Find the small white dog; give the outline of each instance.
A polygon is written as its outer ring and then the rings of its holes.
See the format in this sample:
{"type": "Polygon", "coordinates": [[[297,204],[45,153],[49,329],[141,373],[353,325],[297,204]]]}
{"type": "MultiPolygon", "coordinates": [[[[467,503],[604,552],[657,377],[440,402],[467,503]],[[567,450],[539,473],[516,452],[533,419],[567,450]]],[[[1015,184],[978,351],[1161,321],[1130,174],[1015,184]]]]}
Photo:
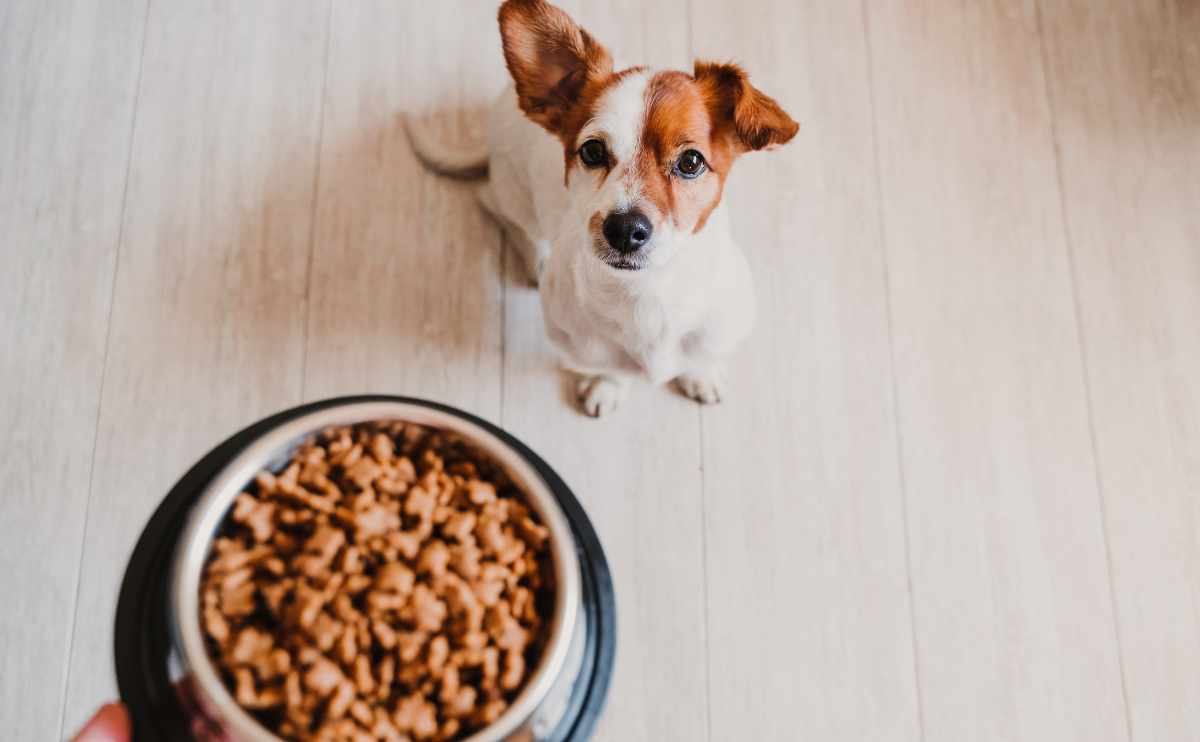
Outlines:
{"type": "Polygon", "coordinates": [[[721,196],[732,162],[742,153],[783,144],[795,135],[799,127],[777,103],[750,85],[743,71],[734,65],[697,62],[693,74],[634,67],[615,72],[610,54],[564,12],[542,0],[506,0],[498,11],[506,63],[515,83],[491,108],[487,143],[474,152],[444,151],[419,130],[410,131],[418,156],[432,169],[457,176],[487,171],[490,178],[477,189],[479,201],[503,226],[508,239],[521,253],[533,281],[540,284],[546,330],[570,369],[579,373],[578,396],[584,410],[595,417],[616,409],[636,375],[660,384],[673,380],[684,394],[702,403],[717,403],[725,393],[724,362],[752,327],[755,312],[753,286],[747,262],[732,238],[721,196]]]}

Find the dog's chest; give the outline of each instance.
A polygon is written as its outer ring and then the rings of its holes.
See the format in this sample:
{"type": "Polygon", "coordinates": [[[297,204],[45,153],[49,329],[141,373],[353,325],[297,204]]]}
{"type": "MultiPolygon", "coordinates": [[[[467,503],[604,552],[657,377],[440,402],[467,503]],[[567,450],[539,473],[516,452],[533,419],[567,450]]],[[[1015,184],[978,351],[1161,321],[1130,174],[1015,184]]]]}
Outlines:
{"type": "Polygon", "coordinates": [[[552,281],[543,296],[551,338],[575,364],[589,368],[606,368],[645,375],[656,381],[667,381],[683,370],[688,336],[692,335],[698,322],[698,308],[691,302],[670,301],[672,297],[656,293],[618,290],[578,292],[556,285],[552,281]]]}

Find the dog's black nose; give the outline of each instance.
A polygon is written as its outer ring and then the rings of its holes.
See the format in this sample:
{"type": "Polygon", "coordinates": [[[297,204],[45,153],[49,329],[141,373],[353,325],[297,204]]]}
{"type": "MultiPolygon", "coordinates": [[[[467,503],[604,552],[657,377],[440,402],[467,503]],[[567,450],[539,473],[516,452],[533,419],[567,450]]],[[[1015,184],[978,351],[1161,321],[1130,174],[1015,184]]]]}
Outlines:
{"type": "Polygon", "coordinates": [[[604,220],[602,230],[608,244],[620,253],[632,253],[644,246],[650,239],[653,229],[651,223],[647,217],[639,211],[611,212],[604,220]]]}

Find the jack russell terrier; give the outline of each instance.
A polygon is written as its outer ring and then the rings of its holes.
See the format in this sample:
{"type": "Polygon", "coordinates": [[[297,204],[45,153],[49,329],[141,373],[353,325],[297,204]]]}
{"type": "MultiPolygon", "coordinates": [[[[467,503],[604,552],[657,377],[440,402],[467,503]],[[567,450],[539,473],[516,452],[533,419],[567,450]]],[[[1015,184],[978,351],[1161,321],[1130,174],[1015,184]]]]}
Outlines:
{"type": "Polygon", "coordinates": [[[569,369],[579,374],[577,393],[584,412],[596,417],[617,408],[635,377],[645,377],[657,384],[673,381],[685,395],[702,403],[717,403],[726,393],[725,361],[752,328],[755,312],[753,283],[746,260],[731,234],[721,193],[734,160],[747,151],[772,148],[792,140],[799,126],[775,101],[752,86],[736,65],[697,62],[692,73],[632,67],[617,71],[607,50],[563,11],[543,0],[506,0],[498,12],[504,55],[514,83],[490,109],[487,140],[474,151],[445,150],[415,126],[409,132],[418,157],[430,168],[447,175],[489,174],[476,190],[479,202],[502,226],[507,239],[522,256],[532,281],[539,284],[546,331],[569,369]]]}

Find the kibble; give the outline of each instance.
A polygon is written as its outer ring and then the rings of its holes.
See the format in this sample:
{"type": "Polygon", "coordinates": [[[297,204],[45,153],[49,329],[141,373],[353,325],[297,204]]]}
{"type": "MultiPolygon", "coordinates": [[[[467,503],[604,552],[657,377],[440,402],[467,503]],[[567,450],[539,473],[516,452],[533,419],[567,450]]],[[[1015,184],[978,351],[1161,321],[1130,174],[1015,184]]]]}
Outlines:
{"type": "Polygon", "coordinates": [[[275,734],[287,739],[329,742],[378,740],[447,742],[465,737],[494,722],[517,696],[544,648],[553,588],[547,529],[525,504],[521,493],[490,459],[448,434],[404,422],[382,422],[327,429],[299,447],[281,472],[262,472],[236,501],[215,542],[202,582],[201,618],[211,655],[236,701],[275,734]]]}

